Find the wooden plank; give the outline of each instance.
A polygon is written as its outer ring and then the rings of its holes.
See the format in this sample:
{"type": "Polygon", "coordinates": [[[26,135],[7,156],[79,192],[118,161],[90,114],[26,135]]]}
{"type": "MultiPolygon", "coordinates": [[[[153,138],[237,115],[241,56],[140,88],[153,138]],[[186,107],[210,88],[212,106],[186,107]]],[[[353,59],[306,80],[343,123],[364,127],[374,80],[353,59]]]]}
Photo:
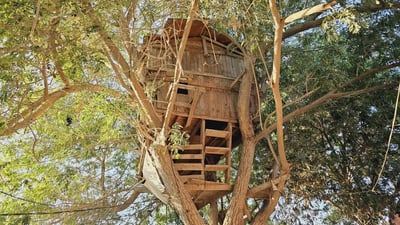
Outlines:
{"type": "Polygon", "coordinates": [[[230,148],[224,147],[218,147],[210,146],[206,146],[205,149],[205,153],[208,154],[213,154],[224,155],[230,152],[230,148]]]}
{"type": "Polygon", "coordinates": [[[232,186],[228,184],[214,182],[212,183],[205,182],[201,184],[194,184],[190,183],[184,184],[185,188],[189,191],[196,190],[210,191],[214,191],[231,190],[232,188],[232,186]]]}
{"type": "Polygon", "coordinates": [[[181,171],[202,171],[203,169],[203,167],[201,163],[174,163],[174,166],[176,170],[181,171]]]}
{"type": "MultiPolygon", "coordinates": [[[[228,49],[228,46],[218,41],[202,35],[201,37],[212,43],[213,43],[226,49],[228,49]]],[[[230,52],[235,53],[237,54],[234,56],[238,57],[242,57],[241,58],[243,57],[243,53],[241,51],[234,49],[230,52]]]]}
{"type": "Polygon", "coordinates": [[[190,124],[193,117],[193,116],[195,109],[197,106],[198,101],[202,93],[203,92],[201,92],[197,89],[196,89],[194,97],[192,101],[192,105],[191,105],[187,121],[185,127],[188,127],[190,124]]]}
{"type": "MultiPolygon", "coordinates": [[[[196,71],[190,70],[185,70],[184,69],[183,74],[191,74],[195,75],[208,77],[219,78],[233,81],[234,79],[235,78],[229,77],[225,76],[227,75],[217,74],[209,73],[196,71]]],[[[163,68],[155,67],[150,67],[146,69],[152,70],[156,70],[155,71],[159,70],[169,72],[174,73],[174,70],[172,69],[163,68]]]]}
{"type": "Polygon", "coordinates": [[[192,144],[184,146],[183,145],[183,149],[186,150],[199,150],[203,149],[203,145],[201,144],[192,144]]]}
{"type": "Polygon", "coordinates": [[[204,176],[200,174],[195,174],[197,175],[181,175],[180,178],[181,179],[183,183],[191,182],[195,180],[198,181],[204,181],[204,176]]]}
{"type": "Polygon", "coordinates": [[[210,129],[206,129],[205,134],[206,136],[211,137],[224,138],[228,138],[230,136],[230,132],[229,131],[221,130],[210,129]]]}
{"type": "MultiPolygon", "coordinates": [[[[231,159],[231,151],[229,151],[226,155],[226,161],[228,168],[225,174],[225,183],[230,183],[230,177],[231,159]]],[[[233,129],[232,123],[228,123],[228,130],[230,133],[231,134],[228,139],[227,142],[228,145],[227,146],[228,149],[232,149],[232,127],[233,129]]]]}
{"type": "Polygon", "coordinates": [[[203,49],[204,56],[208,56],[209,55],[207,45],[206,39],[205,39],[202,37],[201,37],[203,49]]]}
{"type": "Polygon", "coordinates": [[[191,104],[190,103],[182,102],[175,102],[175,106],[178,107],[180,107],[191,108],[191,104]]]}
{"type": "Polygon", "coordinates": [[[193,191],[190,192],[192,195],[194,199],[193,199],[197,207],[197,208],[201,208],[205,206],[205,205],[222,197],[228,194],[232,191],[232,188],[228,190],[215,190],[205,191],[201,190],[193,191]]]}
{"type": "Polygon", "coordinates": [[[201,154],[179,154],[178,158],[175,160],[186,159],[203,159],[203,155],[201,154]]]}
{"type": "Polygon", "coordinates": [[[228,165],[227,165],[205,165],[205,171],[224,171],[230,168],[229,167],[228,165]]]}
{"type": "Polygon", "coordinates": [[[236,84],[243,76],[245,73],[245,71],[238,76],[236,78],[231,84],[229,88],[230,89],[232,89],[236,84]]]}

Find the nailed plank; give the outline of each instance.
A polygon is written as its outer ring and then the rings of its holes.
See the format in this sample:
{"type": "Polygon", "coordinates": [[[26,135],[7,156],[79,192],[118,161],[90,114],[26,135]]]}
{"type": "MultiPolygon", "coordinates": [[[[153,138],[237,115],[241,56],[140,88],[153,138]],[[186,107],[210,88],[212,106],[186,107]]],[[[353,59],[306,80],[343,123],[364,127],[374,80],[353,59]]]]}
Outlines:
{"type": "Polygon", "coordinates": [[[175,106],[180,107],[191,108],[191,104],[190,103],[182,102],[175,102],[175,106]]]}
{"type": "Polygon", "coordinates": [[[205,165],[205,171],[224,171],[230,168],[229,167],[228,165],[227,165],[205,165]]]}
{"type": "Polygon", "coordinates": [[[199,150],[203,149],[203,145],[201,144],[189,144],[191,145],[187,145],[182,148],[185,150],[199,150]]]}
{"type": "Polygon", "coordinates": [[[186,159],[202,159],[203,157],[203,155],[201,154],[179,154],[178,158],[175,160],[186,159]]]}
{"type": "Polygon", "coordinates": [[[176,170],[181,171],[185,171],[183,170],[190,171],[203,170],[203,167],[201,163],[175,163],[174,166],[176,169],[176,170]]]}
{"type": "Polygon", "coordinates": [[[187,190],[190,191],[195,190],[199,190],[206,191],[211,190],[215,191],[220,190],[231,190],[232,188],[232,186],[228,184],[223,183],[211,182],[203,182],[199,183],[195,182],[193,183],[188,183],[184,185],[187,190]]]}
{"type": "Polygon", "coordinates": [[[181,175],[180,178],[182,181],[184,183],[196,181],[204,181],[204,175],[197,174],[195,175],[181,175]]]}
{"type": "Polygon", "coordinates": [[[230,151],[230,149],[226,147],[218,147],[210,146],[206,146],[205,149],[205,153],[208,154],[213,154],[224,155],[230,151]]]}
{"type": "Polygon", "coordinates": [[[219,130],[210,129],[206,129],[205,135],[209,137],[226,138],[228,138],[230,134],[230,132],[229,131],[219,130]]]}

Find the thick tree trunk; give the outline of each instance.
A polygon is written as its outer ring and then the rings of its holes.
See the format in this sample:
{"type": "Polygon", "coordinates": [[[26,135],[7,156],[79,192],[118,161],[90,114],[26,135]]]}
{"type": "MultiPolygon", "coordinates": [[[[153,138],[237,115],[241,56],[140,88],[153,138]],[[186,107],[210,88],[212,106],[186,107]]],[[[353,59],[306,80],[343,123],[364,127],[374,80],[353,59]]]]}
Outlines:
{"type": "Polygon", "coordinates": [[[217,201],[212,201],[210,204],[210,210],[209,223],[207,224],[212,225],[218,225],[218,208],[217,201]]]}
{"type": "MultiPolygon", "coordinates": [[[[167,149],[163,141],[158,141],[159,144],[155,144],[149,147],[146,154],[148,154],[151,159],[152,166],[154,166],[156,172],[155,176],[159,177],[165,190],[161,190],[157,194],[157,191],[152,191],[157,197],[166,202],[165,203],[173,207],[179,215],[183,222],[188,225],[204,225],[204,222],[197,209],[189,193],[185,188],[176,171],[173,167],[172,161],[167,149]],[[158,196],[161,194],[163,196],[158,196]]],[[[154,179],[154,177],[144,177],[150,179],[154,179]]],[[[163,139],[161,134],[159,138],[163,139]]]]}
{"type": "Polygon", "coordinates": [[[244,224],[243,213],[243,207],[246,200],[246,194],[248,190],[248,185],[250,180],[250,176],[252,168],[255,148],[254,132],[251,119],[250,118],[249,106],[251,89],[254,73],[253,72],[253,61],[247,54],[245,57],[245,63],[246,73],[243,77],[241,82],[237,106],[240,129],[242,134],[243,148],[241,155],[238,176],[235,183],[231,203],[225,218],[224,225],[239,224],[244,224]]]}

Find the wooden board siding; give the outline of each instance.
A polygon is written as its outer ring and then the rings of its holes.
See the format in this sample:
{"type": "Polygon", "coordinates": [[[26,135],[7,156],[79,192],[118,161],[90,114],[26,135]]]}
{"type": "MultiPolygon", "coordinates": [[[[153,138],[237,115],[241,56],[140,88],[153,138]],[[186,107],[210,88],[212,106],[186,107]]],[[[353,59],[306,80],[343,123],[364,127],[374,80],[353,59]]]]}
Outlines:
{"type": "MultiPolygon", "coordinates": [[[[207,49],[208,54],[206,55],[203,48],[201,39],[195,38],[190,38],[187,43],[186,50],[183,57],[182,66],[184,70],[200,72],[201,73],[208,73],[218,75],[225,77],[235,78],[244,72],[243,62],[243,58],[241,56],[231,55],[223,48],[214,44],[207,42],[207,49]]],[[[172,43],[169,49],[164,46],[153,47],[148,49],[145,54],[147,58],[146,68],[169,69],[174,69],[175,67],[176,60],[174,56],[176,54],[175,50],[176,46],[172,43]]]]}

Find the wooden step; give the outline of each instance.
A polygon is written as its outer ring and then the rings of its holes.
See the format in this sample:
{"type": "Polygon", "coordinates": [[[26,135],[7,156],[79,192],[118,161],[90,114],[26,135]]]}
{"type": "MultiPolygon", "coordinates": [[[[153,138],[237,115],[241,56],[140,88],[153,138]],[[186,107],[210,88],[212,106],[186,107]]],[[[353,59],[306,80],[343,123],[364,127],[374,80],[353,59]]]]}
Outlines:
{"type": "Polygon", "coordinates": [[[225,171],[229,169],[229,165],[205,165],[205,171],[225,171]]]}
{"type": "Polygon", "coordinates": [[[174,166],[176,170],[181,171],[202,171],[203,169],[203,165],[200,163],[174,163],[174,166]]]}
{"type": "Polygon", "coordinates": [[[190,191],[195,190],[206,191],[206,190],[210,191],[225,190],[232,190],[232,186],[228,184],[216,182],[205,181],[195,180],[191,180],[193,181],[185,184],[184,183],[185,188],[190,191]]]}
{"type": "Polygon", "coordinates": [[[201,150],[203,149],[203,145],[201,144],[192,144],[184,146],[183,145],[183,149],[186,150],[201,150]]]}
{"type": "Polygon", "coordinates": [[[174,158],[175,160],[186,159],[203,159],[203,155],[201,154],[181,154],[183,153],[179,154],[176,158],[174,158]]]}
{"type": "Polygon", "coordinates": [[[194,175],[181,175],[180,177],[183,183],[191,182],[196,181],[204,181],[204,175],[196,174],[194,175]]]}
{"type": "Polygon", "coordinates": [[[176,101],[174,105],[178,107],[192,108],[190,107],[193,106],[189,103],[181,102],[176,101]]]}
{"type": "Polygon", "coordinates": [[[226,138],[230,137],[230,133],[229,131],[221,130],[210,129],[206,129],[205,134],[205,136],[212,137],[223,138],[227,139],[226,138]]]}
{"type": "Polygon", "coordinates": [[[229,151],[230,153],[230,149],[226,147],[218,147],[210,146],[206,146],[205,149],[205,153],[208,154],[213,154],[224,155],[228,153],[229,151]]]}

